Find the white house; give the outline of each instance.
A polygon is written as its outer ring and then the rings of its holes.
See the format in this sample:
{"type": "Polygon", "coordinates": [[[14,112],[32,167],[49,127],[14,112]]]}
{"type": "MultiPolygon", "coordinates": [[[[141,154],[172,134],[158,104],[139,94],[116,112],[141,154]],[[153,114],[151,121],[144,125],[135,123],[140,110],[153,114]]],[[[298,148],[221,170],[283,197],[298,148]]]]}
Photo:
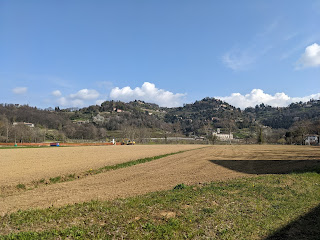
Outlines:
{"type": "Polygon", "coordinates": [[[314,145],[319,144],[319,135],[308,135],[305,139],[305,145],[314,145]]]}
{"type": "Polygon", "coordinates": [[[23,122],[13,122],[13,126],[22,125],[29,126],[27,127],[34,128],[34,124],[33,123],[23,122]]]}
{"type": "Polygon", "coordinates": [[[217,137],[219,139],[217,140],[224,141],[228,141],[233,139],[233,135],[232,133],[226,134],[220,133],[220,129],[218,127],[217,132],[213,132],[212,135],[217,137]]]}

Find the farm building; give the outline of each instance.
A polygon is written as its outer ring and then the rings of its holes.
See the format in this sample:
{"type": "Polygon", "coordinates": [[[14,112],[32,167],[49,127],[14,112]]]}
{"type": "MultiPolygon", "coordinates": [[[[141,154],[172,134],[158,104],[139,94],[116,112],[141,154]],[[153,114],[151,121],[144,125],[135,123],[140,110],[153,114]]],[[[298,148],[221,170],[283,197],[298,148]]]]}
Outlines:
{"type": "Polygon", "coordinates": [[[305,139],[305,145],[318,145],[319,143],[319,135],[308,135],[305,139]]]}
{"type": "Polygon", "coordinates": [[[228,134],[226,134],[220,133],[220,129],[218,127],[217,132],[213,132],[212,135],[217,137],[219,139],[217,140],[224,141],[228,141],[233,139],[233,134],[231,132],[228,134]]]}

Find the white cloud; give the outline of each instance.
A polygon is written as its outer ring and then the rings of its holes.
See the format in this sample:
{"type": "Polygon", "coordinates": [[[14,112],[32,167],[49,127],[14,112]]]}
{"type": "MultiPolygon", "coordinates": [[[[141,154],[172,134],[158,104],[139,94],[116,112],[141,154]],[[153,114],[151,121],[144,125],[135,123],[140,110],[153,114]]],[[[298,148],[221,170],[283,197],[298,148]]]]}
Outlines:
{"type": "Polygon", "coordinates": [[[319,45],[316,43],[315,43],[311,45],[307,47],[306,47],[305,51],[302,55],[297,64],[297,69],[301,69],[311,67],[319,67],[320,65],[320,45],[319,45]]]}
{"type": "Polygon", "coordinates": [[[82,107],[86,106],[86,104],[83,100],[79,99],[73,99],[73,100],[67,97],[61,97],[57,99],[56,102],[59,106],[66,107],[82,107]]]}
{"type": "Polygon", "coordinates": [[[225,65],[235,71],[241,70],[245,70],[253,63],[255,59],[254,57],[249,55],[248,52],[244,51],[230,51],[223,55],[222,60],[225,65]]]}
{"type": "Polygon", "coordinates": [[[17,87],[13,89],[12,88],[12,92],[16,94],[25,94],[27,91],[27,87],[17,87]]]}
{"type": "Polygon", "coordinates": [[[182,106],[184,98],[186,94],[177,93],[175,94],[171,92],[161,89],[156,88],[154,84],[148,82],[144,82],[141,88],[139,87],[132,89],[128,86],[121,89],[117,87],[112,89],[110,95],[111,99],[124,101],[126,102],[136,100],[140,100],[145,101],[151,103],[155,103],[160,106],[167,107],[173,107],[182,106]]]}
{"type": "Polygon", "coordinates": [[[64,97],[62,97],[58,99],[57,100],[56,102],[60,105],[63,106],[66,106],[68,103],[67,99],[64,97]]]}
{"type": "MultiPolygon", "coordinates": [[[[62,96],[60,91],[56,91],[52,92],[52,95],[59,98],[56,99],[56,103],[60,106],[65,107],[82,107],[90,105],[97,103],[98,102],[91,102],[97,99],[100,95],[96,90],[92,89],[91,90],[87,89],[82,89],[76,93],[68,95],[69,96],[62,96]]],[[[96,100],[99,101],[103,101],[101,100],[96,100]]]]}
{"type": "Polygon", "coordinates": [[[311,99],[320,99],[320,93],[314,94],[308,96],[302,97],[290,97],[286,94],[282,92],[271,95],[266,93],[265,94],[263,90],[259,89],[254,89],[248,94],[243,95],[239,93],[233,93],[229,96],[223,97],[215,97],[217,98],[227,102],[228,103],[236,107],[243,109],[247,107],[253,107],[257,105],[262,103],[275,107],[284,107],[294,102],[301,102],[299,101],[305,102],[311,99]]]}
{"type": "Polygon", "coordinates": [[[59,97],[63,94],[58,90],[56,90],[51,93],[51,94],[56,97],[59,97]]]}
{"type": "Polygon", "coordinates": [[[95,90],[91,89],[92,90],[88,89],[83,89],[74,94],[72,94],[71,93],[70,98],[73,99],[90,100],[98,98],[100,94],[95,90]]]}

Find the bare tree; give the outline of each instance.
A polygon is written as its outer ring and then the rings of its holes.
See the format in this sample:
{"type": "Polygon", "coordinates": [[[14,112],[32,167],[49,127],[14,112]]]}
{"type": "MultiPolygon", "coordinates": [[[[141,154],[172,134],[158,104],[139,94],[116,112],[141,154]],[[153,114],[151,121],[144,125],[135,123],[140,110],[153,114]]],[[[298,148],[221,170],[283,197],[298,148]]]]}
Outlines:
{"type": "Polygon", "coordinates": [[[232,119],[224,119],[224,124],[223,124],[224,126],[227,130],[229,134],[229,142],[231,145],[231,135],[234,130],[235,130],[236,126],[235,121],[232,119]]]}
{"type": "Polygon", "coordinates": [[[295,123],[293,126],[293,130],[294,138],[296,142],[297,143],[302,145],[304,144],[304,140],[307,134],[310,133],[311,126],[311,122],[308,120],[303,120],[305,121],[300,121],[295,123]]]}

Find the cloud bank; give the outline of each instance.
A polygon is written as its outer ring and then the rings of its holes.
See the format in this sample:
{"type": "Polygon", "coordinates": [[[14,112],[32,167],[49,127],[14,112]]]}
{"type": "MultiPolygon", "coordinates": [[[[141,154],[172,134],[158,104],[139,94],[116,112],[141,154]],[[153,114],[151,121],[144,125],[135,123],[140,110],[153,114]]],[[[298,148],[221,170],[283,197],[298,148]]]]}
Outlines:
{"type": "Polygon", "coordinates": [[[315,43],[311,45],[307,47],[306,47],[305,51],[302,55],[297,64],[297,69],[302,69],[312,67],[319,67],[320,65],[320,45],[319,45],[316,43],[315,43]]]}
{"type": "Polygon", "coordinates": [[[95,90],[94,89],[88,90],[90,89],[83,89],[74,94],[71,94],[70,97],[72,99],[86,100],[90,100],[98,98],[100,94],[95,90]]]}
{"type": "Polygon", "coordinates": [[[101,95],[96,90],[92,89],[83,89],[76,92],[78,93],[71,94],[65,97],[61,97],[62,93],[58,90],[52,92],[52,95],[59,97],[56,101],[59,106],[66,107],[83,107],[94,103],[90,102],[94,100],[95,100],[101,95]]]}
{"type": "Polygon", "coordinates": [[[259,89],[254,89],[248,94],[243,95],[239,93],[233,93],[229,96],[221,97],[214,97],[220,99],[236,107],[238,107],[242,109],[249,107],[253,107],[259,104],[264,103],[265,105],[269,105],[275,107],[285,107],[292,103],[301,101],[304,102],[308,101],[311,99],[320,99],[320,93],[314,94],[308,96],[302,97],[290,97],[286,94],[282,92],[271,95],[266,93],[265,94],[263,90],[259,89]]]}
{"type": "Polygon", "coordinates": [[[156,88],[155,84],[147,82],[144,82],[141,87],[136,87],[135,89],[131,89],[129,86],[122,88],[117,87],[112,89],[110,93],[110,98],[114,100],[118,100],[126,102],[136,100],[140,100],[151,103],[155,103],[163,107],[177,107],[182,105],[186,94],[177,93],[175,94],[169,91],[164,90],[156,88]]]}
{"type": "Polygon", "coordinates": [[[15,94],[25,94],[27,91],[27,87],[17,87],[13,89],[12,88],[12,92],[15,94]]]}

